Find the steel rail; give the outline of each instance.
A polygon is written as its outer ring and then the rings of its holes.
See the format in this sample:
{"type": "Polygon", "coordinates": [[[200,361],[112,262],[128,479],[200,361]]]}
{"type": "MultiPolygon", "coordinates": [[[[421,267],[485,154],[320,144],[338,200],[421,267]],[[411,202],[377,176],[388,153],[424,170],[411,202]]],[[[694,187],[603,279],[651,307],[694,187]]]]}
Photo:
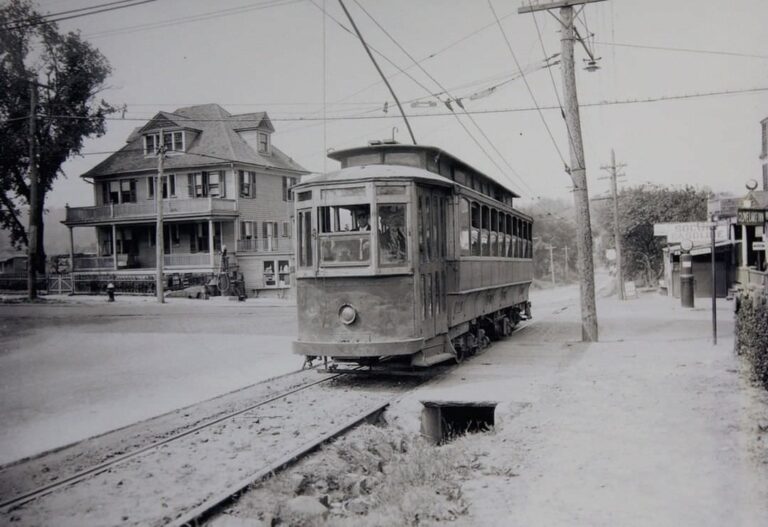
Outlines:
{"type": "Polygon", "coordinates": [[[379,414],[389,406],[389,402],[378,403],[367,409],[361,414],[350,419],[334,430],[325,434],[287,454],[269,466],[264,467],[218,494],[208,499],[193,509],[166,525],[174,527],[190,527],[197,526],[219,507],[237,496],[251,485],[267,478],[272,474],[292,464],[321,445],[379,414]]]}
{"type": "Polygon", "coordinates": [[[340,376],[340,374],[327,377],[320,380],[305,384],[260,401],[247,407],[216,418],[164,439],[150,444],[128,453],[113,458],[109,460],[82,470],[55,482],[40,487],[0,503],[0,509],[4,514],[20,506],[65,486],[76,484],[89,476],[97,474],[125,461],[139,456],[221,422],[235,417],[259,407],[325,382],[329,381],[340,376]]]}

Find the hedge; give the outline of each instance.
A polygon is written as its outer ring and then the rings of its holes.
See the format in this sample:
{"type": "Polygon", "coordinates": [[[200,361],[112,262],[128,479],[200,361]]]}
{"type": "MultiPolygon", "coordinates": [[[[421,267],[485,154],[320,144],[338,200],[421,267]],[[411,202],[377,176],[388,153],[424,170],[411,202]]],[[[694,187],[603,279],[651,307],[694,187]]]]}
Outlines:
{"type": "Polygon", "coordinates": [[[736,337],[735,350],[737,354],[745,357],[751,365],[755,376],[758,382],[768,389],[768,299],[765,294],[753,294],[744,295],[737,300],[736,327],[736,337]]]}

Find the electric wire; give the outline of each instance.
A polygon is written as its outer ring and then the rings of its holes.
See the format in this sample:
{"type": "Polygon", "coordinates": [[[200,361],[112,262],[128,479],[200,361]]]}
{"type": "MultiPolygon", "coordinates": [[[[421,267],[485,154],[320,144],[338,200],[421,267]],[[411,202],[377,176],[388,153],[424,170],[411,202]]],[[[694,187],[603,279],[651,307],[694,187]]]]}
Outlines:
{"type": "Polygon", "coordinates": [[[736,57],[764,59],[768,59],[768,55],[753,54],[747,53],[718,50],[710,50],[691,48],[682,48],[663,46],[646,45],[629,43],[610,42],[600,41],[595,41],[595,43],[608,46],[617,47],[621,47],[665,51],[690,53],[718,55],[736,57]]]}
{"type": "MultiPolygon", "coordinates": [[[[522,78],[531,97],[538,111],[538,113],[551,140],[553,145],[559,156],[568,173],[568,165],[547,123],[537,101],[532,89],[527,79],[524,74],[522,78]]],[[[487,0],[490,8],[493,14],[497,24],[516,65],[519,71],[521,69],[520,64],[497,14],[492,4],[491,0],[487,0]]]]}
{"type": "MultiPolygon", "coordinates": [[[[433,82],[450,97],[455,100],[452,94],[409,53],[365,8],[357,0],[353,0],[358,6],[391,41],[433,82]]],[[[471,121],[488,143],[507,166],[523,185],[528,186],[525,182],[498,149],[471,115],[467,114],[471,121]]],[[[465,131],[470,137],[498,169],[505,176],[505,171],[499,166],[461,120],[458,115],[454,114],[456,119],[465,131]]],[[[449,109],[453,112],[452,106],[444,102],[449,109]]],[[[456,103],[459,107],[463,108],[462,103],[456,103]]],[[[514,183],[507,175],[506,177],[509,181],[514,183]]]]}
{"type": "Polygon", "coordinates": [[[299,3],[304,0],[267,0],[238,6],[231,8],[216,10],[198,14],[181,17],[166,19],[159,21],[95,32],[84,35],[86,38],[95,39],[117,35],[123,35],[146,30],[160,29],[162,28],[200,21],[204,21],[227,16],[276,7],[299,3]]]}
{"type": "MultiPolygon", "coordinates": [[[[768,92],[768,86],[743,89],[715,91],[709,92],[650,97],[637,99],[606,100],[589,103],[580,103],[579,108],[643,104],[670,101],[696,99],[718,96],[737,95],[768,92]]],[[[560,107],[556,105],[543,106],[517,107],[467,111],[473,115],[533,112],[555,110],[559,111],[560,107]]],[[[365,120],[390,119],[399,119],[399,116],[379,115],[381,116],[359,116],[329,117],[328,121],[365,120]]],[[[322,121],[322,117],[292,117],[286,118],[270,117],[270,121],[281,122],[299,122],[322,121]]],[[[61,114],[40,114],[39,118],[50,119],[94,119],[94,116],[87,117],[61,114]]],[[[453,112],[439,112],[433,113],[409,114],[410,118],[420,118],[453,116],[453,112]]],[[[147,117],[104,117],[109,121],[122,121],[145,122],[153,116],[147,117]]],[[[217,122],[227,122],[231,119],[187,119],[178,117],[178,121],[217,122]]],[[[1,124],[30,118],[28,115],[13,118],[0,122],[1,124]]],[[[239,122],[249,122],[247,119],[239,122]]]]}
{"type": "Polygon", "coordinates": [[[100,9],[93,10],[86,13],[75,14],[57,18],[42,18],[44,19],[14,25],[8,24],[4,26],[5,29],[16,30],[40,25],[49,23],[53,23],[92,15],[107,12],[133,7],[154,2],[158,0],[138,0],[133,3],[124,5],[117,5],[100,9]]]}
{"type": "MultiPolygon", "coordinates": [[[[549,75],[560,111],[565,125],[571,147],[572,149],[574,146],[573,137],[569,126],[568,125],[562,103],[554,76],[550,67],[549,71],[549,75]]],[[[538,38],[543,54],[545,58],[549,56],[546,50],[543,40],[542,33],[539,26],[538,21],[535,15],[535,12],[531,11],[531,13],[537,33],[538,38]]]]}

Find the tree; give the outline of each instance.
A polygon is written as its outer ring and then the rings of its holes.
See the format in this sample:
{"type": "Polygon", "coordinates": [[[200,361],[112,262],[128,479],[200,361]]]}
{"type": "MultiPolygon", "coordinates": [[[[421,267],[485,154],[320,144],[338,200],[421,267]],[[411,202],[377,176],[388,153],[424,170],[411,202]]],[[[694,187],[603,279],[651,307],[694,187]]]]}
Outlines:
{"type": "MultiPolygon", "coordinates": [[[[654,223],[703,221],[707,221],[707,202],[710,191],[688,186],[679,189],[653,185],[642,185],[623,189],[619,194],[619,219],[622,242],[624,276],[630,279],[641,279],[647,285],[654,284],[663,271],[662,250],[662,241],[652,233],[654,223]]],[[[603,233],[611,233],[614,219],[610,201],[602,201],[596,206],[597,220],[603,233]]],[[[608,234],[606,247],[613,247],[612,234],[608,234]]]]}
{"type": "Polygon", "coordinates": [[[9,230],[12,245],[17,248],[29,245],[28,231],[25,227],[24,215],[28,212],[37,226],[36,238],[38,250],[31,269],[42,272],[45,268],[45,256],[43,248],[43,214],[46,195],[52,188],[55,180],[62,173],[61,166],[71,156],[81,153],[84,138],[104,135],[106,116],[115,110],[102,100],[96,101],[97,94],[102,91],[111,69],[105,57],[75,32],[59,33],[56,24],[45,21],[42,15],[34,10],[29,0],[10,0],[0,11],[0,153],[0,228],[9,230]],[[32,89],[38,99],[34,138],[37,154],[34,160],[30,159],[30,145],[32,89]],[[38,189],[36,203],[31,203],[30,175],[34,162],[37,169],[38,189]]]}
{"type": "Polygon", "coordinates": [[[562,200],[543,198],[523,211],[534,219],[533,232],[534,236],[533,253],[534,276],[539,279],[550,280],[554,259],[554,274],[559,282],[571,281],[577,278],[577,269],[576,226],[574,215],[573,204],[562,200]],[[549,245],[554,246],[553,258],[550,258],[549,245]],[[567,247],[568,262],[565,261],[567,247]]]}

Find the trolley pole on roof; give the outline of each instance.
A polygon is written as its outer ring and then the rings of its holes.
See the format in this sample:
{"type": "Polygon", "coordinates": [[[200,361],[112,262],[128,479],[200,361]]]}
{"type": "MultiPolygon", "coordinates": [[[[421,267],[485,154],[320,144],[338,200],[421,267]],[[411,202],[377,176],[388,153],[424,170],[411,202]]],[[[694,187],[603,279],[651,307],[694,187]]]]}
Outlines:
{"type": "MultiPolygon", "coordinates": [[[[578,271],[580,286],[582,331],[582,342],[594,342],[598,340],[598,326],[596,309],[592,239],[588,191],[576,85],[574,58],[574,43],[577,39],[574,23],[575,15],[572,7],[605,0],[558,0],[534,3],[529,0],[527,5],[518,9],[519,14],[531,13],[560,8],[560,17],[556,17],[561,25],[561,57],[565,120],[569,139],[569,146],[571,162],[570,173],[572,177],[577,228],[578,271]]],[[[590,55],[592,67],[596,60],[590,55]]]]}
{"type": "Polygon", "coordinates": [[[356,34],[368,55],[396,103],[404,120],[414,145],[418,144],[416,140],[406,115],[399,100],[385,75],[384,75],[357,26],[346,7],[343,0],[338,0],[341,6],[352,26],[356,34]]]}
{"type": "Polygon", "coordinates": [[[156,223],[156,287],[157,299],[159,303],[164,303],[164,282],[163,278],[164,256],[163,210],[162,192],[163,188],[165,150],[164,137],[164,131],[161,127],[159,135],[159,145],[156,149],[158,160],[158,169],[154,186],[157,218],[156,223]]]}

